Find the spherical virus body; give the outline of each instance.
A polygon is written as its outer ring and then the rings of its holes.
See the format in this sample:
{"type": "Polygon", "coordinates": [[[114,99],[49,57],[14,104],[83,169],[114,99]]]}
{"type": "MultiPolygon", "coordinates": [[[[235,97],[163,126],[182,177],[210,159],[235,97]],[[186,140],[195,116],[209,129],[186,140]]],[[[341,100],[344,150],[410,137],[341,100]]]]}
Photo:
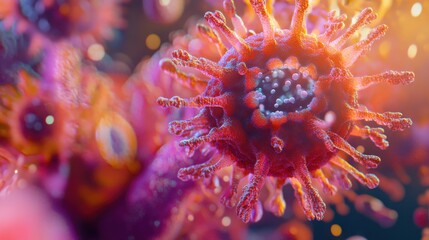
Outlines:
{"type": "Polygon", "coordinates": [[[366,38],[348,47],[344,47],[351,36],[377,17],[371,8],[364,9],[347,29],[343,30],[346,16],[331,13],[324,32],[317,36],[307,34],[305,17],[309,6],[309,0],[296,0],[290,29],[280,29],[265,1],[251,0],[251,4],[262,25],[263,30],[260,34],[249,30],[237,14],[232,0],[224,0],[224,8],[235,28],[228,28],[224,15],[219,11],[206,13],[205,17],[210,27],[199,26],[200,32],[218,46],[221,56],[217,63],[204,58],[195,57],[182,50],[173,51],[173,58],[161,61],[161,67],[178,78],[206,84],[206,89],[198,96],[187,99],[177,97],[157,99],[159,104],[166,107],[191,107],[202,108],[193,119],[170,122],[169,132],[187,138],[179,143],[191,153],[202,144],[209,142],[218,149],[223,157],[210,159],[205,163],[181,169],[178,174],[179,179],[186,180],[208,177],[221,168],[233,165],[230,188],[225,191],[221,199],[228,207],[237,204],[237,213],[244,222],[257,220],[260,216],[259,193],[265,182],[275,187],[275,193],[269,197],[268,210],[278,215],[283,214],[285,207],[282,190],[282,186],[287,183],[292,185],[296,197],[308,219],[322,220],[326,207],[312,181],[316,179],[327,193],[335,194],[337,186],[349,188],[351,183],[347,175],[351,175],[361,183],[371,188],[378,186],[379,180],[375,175],[362,173],[338,155],[340,151],[349,155],[358,163],[367,168],[376,168],[380,161],[378,156],[361,154],[345,140],[350,136],[369,138],[380,148],[385,149],[388,145],[383,129],[360,125],[360,120],[373,121],[394,130],[403,130],[412,124],[411,120],[396,112],[375,113],[358,103],[358,92],[375,83],[405,84],[414,81],[414,73],[389,71],[373,76],[354,77],[348,68],[380,38],[385,34],[388,26],[382,25],[374,28],[366,38]],[[241,198],[237,200],[238,185],[241,178],[251,174],[250,182],[244,187],[241,198]],[[182,71],[189,67],[194,68],[208,76],[207,80],[197,78],[182,71]]]}

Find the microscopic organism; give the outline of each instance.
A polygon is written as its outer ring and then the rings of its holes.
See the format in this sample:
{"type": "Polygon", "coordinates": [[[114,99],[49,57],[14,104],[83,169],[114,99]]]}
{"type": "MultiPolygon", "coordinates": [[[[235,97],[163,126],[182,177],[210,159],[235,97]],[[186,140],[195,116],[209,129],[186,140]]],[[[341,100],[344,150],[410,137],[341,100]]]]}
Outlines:
{"type": "Polygon", "coordinates": [[[114,34],[113,29],[123,26],[123,21],[121,18],[121,10],[120,5],[123,0],[110,0],[104,1],[92,0],[88,1],[76,0],[55,0],[51,1],[35,0],[2,0],[0,6],[0,11],[3,22],[6,27],[15,27],[16,31],[30,33],[33,37],[30,48],[33,50],[42,44],[48,43],[66,39],[71,41],[76,45],[84,48],[95,42],[100,42],[112,38],[114,34]]]}
{"type": "Polygon", "coordinates": [[[20,71],[18,89],[9,89],[8,93],[2,96],[2,101],[6,99],[9,104],[3,106],[5,118],[0,121],[0,124],[4,125],[8,130],[5,134],[10,140],[11,145],[25,154],[40,154],[48,159],[64,147],[70,138],[66,131],[69,115],[65,109],[64,104],[59,101],[57,102],[48,97],[47,92],[42,88],[39,80],[25,71],[20,71]]]}
{"type": "Polygon", "coordinates": [[[224,0],[224,8],[235,28],[228,27],[226,17],[219,11],[206,13],[205,18],[210,26],[199,27],[204,36],[210,36],[211,41],[218,46],[221,54],[218,62],[193,56],[183,49],[172,52],[173,58],[161,61],[161,67],[181,80],[187,79],[194,82],[207,84],[205,89],[199,96],[188,98],[175,97],[157,99],[160,106],[181,108],[186,107],[199,108],[200,112],[192,119],[171,122],[168,129],[171,133],[186,138],[179,143],[191,154],[202,144],[211,143],[219,152],[221,157],[215,157],[202,164],[195,165],[179,170],[178,177],[183,180],[193,180],[208,177],[221,168],[233,165],[233,174],[230,188],[226,189],[220,200],[228,206],[237,205],[237,213],[244,222],[254,221],[260,216],[259,193],[267,178],[274,179],[277,195],[272,198],[271,209],[277,209],[278,216],[284,212],[285,204],[281,187],[287,183],[292,185],[296,197],[308,219],[322,220],[327,206],[313,185],[313,180],[317,180],[327,192],[335,194],[338,186],[349,188],[351,184],[348,174],[369,188],[376,188],[380,182],[374,174],[364,174],[338,155],[340,151],[352,157],[354,161],[369,169],[377,167],[381,160],[378,156],[362,154],[346,141],[351,136],[369,138],[382,150],[388,146],[383,128],[361,126],[361,121],[371,121],[394,130],[404,130],[412,124],[411,118],[403,118],[400,112],[373,112],[358,102],[358,92],[376,83],[407,84],[414,80],[414,73],[406,71],[387,71],[373,76],[354,76],[349,69],[361,55],[368,51],[375,41],[383,37],[387,30],[387,25],[380,25],[371,30],[367,37],[354,44],[347,46],[351,37],[377,17],[371,8],[364,9],[350,26],[343,31],[347,15],[331,12],[324,31],[318,35],[307,34],[305,18],[309,8],[309,0],[296,0],[290,29],[281,29],[272,14],[272,8],[261,0],[250,0],[251,4],[261,23],[263,31],[258,33],[248,30],[243,20],[237,15],[233,0],[224,0]],[[251,173],[251,177],[238,201],[237,197],[239,180],[251,173]],[[208,78],[200,78],[186,71],[189,67],[204,73],[208,78]]]}

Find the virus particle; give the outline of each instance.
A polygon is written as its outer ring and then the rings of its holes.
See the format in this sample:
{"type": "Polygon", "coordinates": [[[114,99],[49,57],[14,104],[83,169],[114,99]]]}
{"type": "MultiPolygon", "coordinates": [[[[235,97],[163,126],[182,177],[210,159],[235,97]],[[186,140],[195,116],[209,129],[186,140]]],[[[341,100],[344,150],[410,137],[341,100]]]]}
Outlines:
{"type": "Polygon", "coordinates": [[[34,36],[30,48],[35,51],[39,45],[66,39],[71,41],[76,45],[84,48],[95,42],[100,42],[113,38],[113,29],[123,26],[120,7],[122,0],[111,0],[105,1],[93,0],[89,1],[75,0],[55,0],[51,1],[37,0],[2,0],[0,10],[6,27],[11,27],[15,24],[17,32],[28,32],[34,36]]]}
{"type": "Polygon", "coordinates": [[[233,164],[234,169],[230,188],[226,190],[221,200],[228,206],[237,205],[237,213],[244,222],[254,221],[259,214],[259,193],[267,177],[272,177],[277,188],[270,209],[275,209],[278,215],[283,214],[285,206],[282,191],[283,184],[290,183],[307,218],[321,220],[324,215],[326,205],[312,183],[313,179],[319,181],[326,191],[335,194],[337,185],[348,189],[352,183],[346,175],[350,174],[368,188],[378,187],[379,181],[375,175],[362,173],[337,154],[342,151],[367,168],[375,168],[381,161],[379,157],[360,153],[346,141],[349,136],[369,138],[380,148],[385,149],[388,145],[383,129],[360,125],[360,120],[373,121],[394,130],[404,130],[413,123],[398,112],[376,113],[358,103],[358,92],[376,83],[405,84],[414,81],[414,74],[410,72],[387,71],[377,75],[354,77],[349,69],[362,54],[369,50],[372,44],[386,33],[387,25],[381,25],[374,28],[366,38],[348,47],[344,47],[352,35],[377,18],[371,7],[364,9],[358,16],[356,21],[340,34],[347,16],[330,13],[324,32],[317,36],[307,34],[305,17],[310,3],[304,0],[296,1],[290,29],[280,29],[272,14],[271,6],[266,6],[265,1],[251,0],[251,5],[260,20],[263,31],[258,33],[248,30],[242,20],[235,12],[234,1],[224,0],[224,9],[234,24],[234,30],[227,26],[225,16],[219,11],[206,13],[205,18],[210,26],[205,26],[203,30],[221,50],[221,56],[218,62],[196,57],[183,50],[177,50],[172,53],[173,58],[161,61],[161,67],[181,79],[192,79],[196,82],[206,82],[206,88],[200,95],[190,98],[173,97],[169,98],[160,97],[157,102],[164,107],[184,107],[201,108],[200,112],[192,119],[170,122],[169,129],[170,133],[187,138],[179,142],[191,155],[202,143],[211,143],[223,157],[210,159],[205,163],[181,169],[177,176],[184,181],[211,176],[215,171],[233,164]],[[251,180],[244,188],[243,193],[237,202],[238,184],[241,178],[251,173],[251,180]],[[201,79],[183,71],[182,67],[198,69],[209,78],[201,79]],[[222,39],[226,39],[229,43],[224,43],[222,39]]]}

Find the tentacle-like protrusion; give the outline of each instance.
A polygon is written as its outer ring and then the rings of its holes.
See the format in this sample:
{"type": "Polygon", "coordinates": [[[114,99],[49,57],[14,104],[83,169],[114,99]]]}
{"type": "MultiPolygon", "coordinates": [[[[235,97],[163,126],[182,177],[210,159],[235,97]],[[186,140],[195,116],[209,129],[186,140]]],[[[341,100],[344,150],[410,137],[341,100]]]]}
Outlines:
{"type": "Polygon", "coordinates": [[[373,168],[377,167],[381,160],[378,156],[372,155],[365,155],[358,151],[353,147],[345,140],[341,137],[335,133],[331,132],[327,132],[335,147],[351,156],[355,161],[367,168],[373,168]]]}
{"type": "Polygon", "coordinates": [[[275,0],[265,0],[266,4],[267,12],[269,15],[273,15],[273,11],[275,0]]]}
{"type": "Polygon", "coordinates": [[[227,50],[227,49],[222,41],[216,32],[211,29],[211,28],[206,26],[202,24],[198,24],[197,27],[200,34],[206,38],[211,42],[215,44],[218,50],[220,56],[223,56],[227,50]]]}
{"type": "Polygon", "coordinates": [[[362,214],[363,214],[370,218],[385,228],[391,227],[395,224],[399,214],[395,211],[386,207],[383,202],[376,198],[369,195],[364,194],[356,196],[353,202],[356,210],[362,214]]]}
{"type": "Polygon", "coordinates": [[[305,215],[310,219],[314,219],[314,215],[312,211],[311,207],[307,201],[306,200],[305,195],[301,182],[297,179],[293,177],[288,179],[291,185],[294,190],[294,193],[295,197],[300,205],[302,210],[303,210],[305,215]]]}
{"type": "Polygon", "coordinates": [[[337,186],[339,186],[343,188],[344,189],[348,190],[352,187],[352,183],[350,179],[348,178],[348,174],[344,170],[337,167],[332,163],[330,162],[326,165],[329,166],[332,171],[333,176],[337,186]]]}
{"type": "Polygon", "coordinates": [[[328,23],[325,26],[325,31],[318,37],[319,41],[324,42],[322,43],[328,44],[332,37],[337,32],[345,27],[344,21],[348,18],[346,14],[341,14],[340,16],[336,16],[336,11],[331,11],[329,15],[328,23]]]}
{"type": "Polygon", "coordinates": [[[309,209],[305,209],[308,220],[312,220],[316,219],[318,220],[322,220],[326,209],[326,205],[317,191],[312,185],[311,180],[311,176],[307,168],[305,159],[302,157],[296,161],[295,166],[294,176],[301,184],[303,188],[304,192],[304,197],[305,201],[309,203],[311,210],[309,213],[309,209]]]}
{"type": "Polygon", "coordinates": [[[234,27],[234,31],[240,36],[244,38],[247,36],[248,32],[248,31],[243,21],[240,16],[237,15],[234,2],[233,0],[224,0],[223,2],[223,6],[225,11],[227,15],[231,20],[234,27]]]}
{"type": "Polygon", "coordinates": [[[365,139],[366,138],[370,138],[373,143],[379,148],[384,150],[385,149],[389,146],[389,142],[387,141],[387,137],[384,133],[384,129],[382,128],[370,128],[369,126],[361,127],[355,125],[352,130],[351,135],[353,136],[357,136],[365,139]]]}
{"type": "Polygon", "coordinates": [[[161,69],[165,71],[166,73],[179,80],[183,83],[192,88],[198,89],[202,89],[206,87],[207,81],[203,79],[198,78],[194,75],[185,73],[179,70],[173,62],[172,60],[168,59],[164,59],[160,61],[160,65],[161,69]]]}
{"type": "Polygon", "coordinates": [[[373,174],[366,174],[366,175],[359,171],[343,159],[337,156],[330,160],[332,164],[342,169],[351,175],[362,184],[367,186],[367,187],[371,189],[376,188],[379,184],[379,179],[373,174]]]}
{"type": "Polygon", "coordinates": [[[265,46],[272,46],[276,44],[275,37],[275,33],[276,29],[278,26],[278,24],[274,19],[268,12],[264,1],[256,0],[251,0],[252,7],[253,7],[255,12],[258,16],[263,28],[264,36],[264,42],[265,46]]]}
{"type": "Polygon", "coordinates": [[[372,85],[385,82],[393,85],[404,84],[402,85],[408,84],[414,81],[415,75],[413,72],[405,71],[394,71],[390,70],[376,75],[360,77],[356,78],[357,82],[357,89],[360,90],[366,89],[368,87],[372,85]]]}
{"type": "Polygon", "coordinates": [[[252,214],[255,214],[253,210],[257,204],[259,193],[261,189],[264,184],[265,179],[267,176],[270,168],[269,159],[264,154],[258,153],[257,156],[257,160],[254,167],[254,174],[249,183],[245,188],[239,202],[237,206],[237,214],[246,224],[252,218],[252,214]]]}
{"type": "Polygon", "coordinates": [[[218,128],[212,128],[208,134],[201,136],[199,136],[184,140],[180,141],[179,145],[182,146],[187,146],[191,155],[194,152],[197,147],[204,143],[212,142],[222,140],[239,141],[241,135],[237,133],[237,129],[233,129],[232,125],[227,124],[225,124],[218,128]]]}
{"type": "Polygon", "coordinates": [[[267,180],[266,185],[269,192],[269,195],[264,204],[265,208],[277,216],[281,216],[283,215],[286,208],[286,203],[284,199],[283,194],[282,188],[285,183],[286,179],[281,179],[269,177],[267,180]]]}
{"type": "Polygon", "coordinates": [[[378,113],[370,111],[366,109],[356,109],[348,106],[347,110],[348,110],[351,120],[357,120],[374,121],[380,125],[386,126],[395,131],[401,131],[408,128],[412,125],[412,120],[409,118],[402,118],[402,113],[396,112],[392,112],[378,113]]]}
{"type": "Polygon", "coordinates": [[[207,162],[200,164],[184,168],[181,168],[178,173],[178,178],[182,180],[182,181],[195,180],[202,178],[207,178],[211,176],[218,170],[222,168],[227,167],[233,164],[234,163],[230,158],[226,157],[221,157],[220,159],[216,160],[212,160],[212,159],[207,162]]]}
{"type": "Polygon", "coordinates": [[[343,58],[344,60],[344,64],[346,67],[350,67],[362,54],[364,52],[368,50],[369,50],[373,43],[382,37],[386,34],[388,28],[387,25],[380,25],[375,28],[368,34],[367,38],[360,41],[354,45],[348,47],[342,51],[343,58]]]}
{"type": "MultiPolygon", "coordinates": [[[[378,173],[377,176],[380,180],[380,183],[379,188],[389,196],[390,200],[395,201],[393,202],[398,202],[404,199],[405,193],[405,189],[404,185],[401,181],[400,177],[392,176],[393,177],[388,177],[378,173]]],[[[404,167],[400,169],[404,170],[404,167]]]]}
{"type": "Polygon", "coordinates": [[[244,170],[238,167],[234,166],[233,165],[232,175],[231,173],[230,181],[230,185],[224,192],[220,200],[222,204],[223,204],[228,207],[234,207],[237,203],[237,198],[238,186],[240,182],[247,174],[245,174],[244,170]]]}
{"type": "Polygon", "coordinates": [[[319,139],[322,140],[326,147],[330,152],[334,152],[336,149],[335,145],[334,144],[330,138],[327,132],[323,129],[321,125],[323,125],[322,120],[314,118],[310,120],[309,120],[307,124],[307,128],[319,139]]]}
{"type": "Polygon", "coordinates": [[[227,26],[225,22],[225,18],[222,13],[221,13],[217,11],[215,13],[209,12],[205,13],[205,18],[211,27],[224,35],[231,44],[242,56],[246,56],[250,55],[251,51],[251,49],[248,44],[244,41],[244,39],[240,37],[237,33],[233,31],[227,26]]]}
{"type": "Polygon", "coordinates": [[[313,177],[317,179],[321,184],[325,193],[329,193],[332,196],[336,194],[337,190],[337,189],[334,185],[330,183],[329,179],[325,175],[322,170],[323,169],[317,169],[312,173],[313,177]]]}
{"type": "Polygon", "coordinates": [[[345,33],[340,36],[331,43],[332,46],[338,49],[341,49],[342,47],[350,37],[360,29],[368,24],[372,21],[376,19],[377,15],[374,13],[372,8],[365,8],[358,16],[356,22],[350,25],[350,26],[346,31],[345,33]]]}
{"type": "Polygon", "coordinates": [[[181,50],[176,50],[172,52],[173,59],[172,60],[174,64],[181,66],[191,67],[196,69],[200,71],[204,74],[210,77],[213,77],[221,79],[225,74],[227,70],[223,68],[216,63],[212,61],[205,58],[198,58],[194,56],[193,56],[186,51],[179,49],[181,50]]]}
{"type": "Polygon", "coordinates": [[[307,32],[305,19],[306,11],[308,10],[309,6],[309,1],[307,0],[295,0],[295,8],[290,28],[294,36],[301,36],[299,35],[304,34],[307,32]]]}
{"type": "Polygon", "coordinates": [[[180,98],[182,97],[175,96],[169,99],[168,98],[160,97],[157,99],[157,103],[161,106],[166,107],[177,107],[175,108],[186,107],[198,108],[205,107],[221,107],[227,110],[228,109],[232,106],[228,106],[230,98],[230,96],[228,95],[222,95],[217,97],[212,97],[198,96],[191,98],[180,98]]]}
{"type": "Polygon", "coordinates": [[[198,115],[191,119],[187,120],[173,121],[169,123],[168,131],[172,134],[179,136],[183,136],[185,137],[190,135],[194,131],[207,128],[208,130],[209,124],[204,111],[201,111],[198,115]]]}

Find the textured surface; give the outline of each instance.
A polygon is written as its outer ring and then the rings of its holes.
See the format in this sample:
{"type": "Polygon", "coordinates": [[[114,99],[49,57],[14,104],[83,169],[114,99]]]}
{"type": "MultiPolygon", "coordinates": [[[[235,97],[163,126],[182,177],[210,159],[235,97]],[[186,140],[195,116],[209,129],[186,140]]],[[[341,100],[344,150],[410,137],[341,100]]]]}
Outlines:
{"type": "MultiPolygon", "coordinates": [[[[234,2],[226,0],[224,4],[225,11],[232,21],[235,29],[227,27],[225,16],[219,11],[206,13],[205,18],[210,26],[203,29],[219,47],[221,57],[219,62],[193,56],[183,50],[172,52],[173,59],[161,61],[161,66],[181,79],[185,76],[196,81],[194,76],[184,73],[179,67],[190,67],[198,70],[208,77],[206,89],[198,96],[191,98],[158,98],[158,104],[167,107],[188,107],[201,108],[199,114],[192,119],[171,122],[168,129],[172,133],[186,138],[179,143],[191,154],[203,143],[211,142],[224,157],[217,159],[211,159],[204,164],[191,166],[180,170],[178,176],[183,180],[203,178],[226,166],[234,165],[234,171],[241,171],[243,175],[252,174],[251,180],[244,189],[237,206],[237,213],[245,222],[258,220],[258,196],[266,177],[274,177],[274,184],[279,190],[271,208],[279,215],[283,213],[285,204],[280,189],[287,182],[291,184],[307,218],[322,220],[326,207],[317,190],[313,187],[312,180],[320,181],[326,191],[335,194],[337,185],[350,187],[349,174],[370,188],[375,188],[379,181],[375,175],[362,173],[336,154],[341,151],[349,155],[358,163],[367,168],[376,168],[380,161],[379,157],[360,153],[345,140],[351,135],[369,138],[380,148],[385,148],[388,144],[382,128],[361,127],[360,120],[372,121],[395,130],[403,130],[412,124],[411,120],[396,112],[377,113],[368,110],[358,103],[358,92],[375,83],[405,84],[414,80],[414,73],[389,71],[373,76],[354,77],[348,68],[377,40],[383,36],[387,29],[386,25],[377,26],[362,40],[352,45],[344,47],[353,34],[377,17],[371,8],[364,9],[353,24],[343,31],[346,16],[331,13],[324,32],[317,36],[307,35],[305,17],[308,7],[308,1],[301,0],[296,2],[290,29],[281,29],[263,1],[249,1],[259,19],[263,30],[260,34],[248,31],[245,24],[235,12],[234,2]],[[224,43],[220,35],[229,42],[224,43]]],[[[235,205],[238,182],[234,183],[221,200],[228,205],[235,205]]]]}

